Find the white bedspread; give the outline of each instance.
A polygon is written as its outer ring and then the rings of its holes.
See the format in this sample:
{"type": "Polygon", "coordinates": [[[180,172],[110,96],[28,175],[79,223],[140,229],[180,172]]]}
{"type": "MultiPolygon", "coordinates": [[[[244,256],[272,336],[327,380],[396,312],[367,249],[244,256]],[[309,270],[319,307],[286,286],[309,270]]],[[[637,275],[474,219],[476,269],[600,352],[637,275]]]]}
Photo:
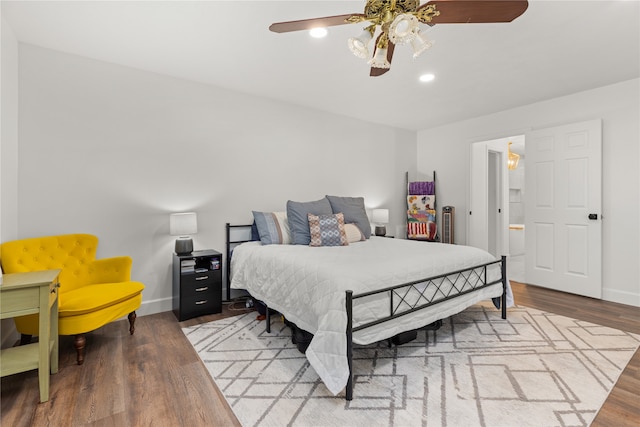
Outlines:
{"type": "MultiPolygon", "coordinates": [[[[296,326],[315,334],[306,352],[307,358],[330,391],[336,394],[344,388],[348,379],[345,335],[347,320],[345,305],[345,290],[351,290],[356,294],[363,293],[471,267],[496,260],[491,254],[473,247],[378,237],[373,237],[366,241],[353,243],[343,247],[313,247],[298,245],[263,245],[259,242],[244,243],[234,249],[231,261],[231,288],[246,289],[255,297],[281,313],[296,326]]],[[[476,303],[502,294],[502,284],[498,283],[475,292],[469,293],[386,323],[354,333],[353,341],[359,344],[367,344],[391,337],[403,331],[415,329],[457,313],[476,303]]],[[[354,302],[354,326],[389,314],[389,296],[377,296],[354,302]]],[[[498,280],[501,275],[498,264],[488,269],[488,281],[498,280]]],[[[512,295],[508,287],[508,306],[512,305],[512,295]]],[[[408,299],[419,297],[415,290],[409,294],[408,299]]],[[[442,287],[446,293],[450,285],[446,280],[442,287]]],[[[431,284],[426,292],[433,292],[431,284]]]]}

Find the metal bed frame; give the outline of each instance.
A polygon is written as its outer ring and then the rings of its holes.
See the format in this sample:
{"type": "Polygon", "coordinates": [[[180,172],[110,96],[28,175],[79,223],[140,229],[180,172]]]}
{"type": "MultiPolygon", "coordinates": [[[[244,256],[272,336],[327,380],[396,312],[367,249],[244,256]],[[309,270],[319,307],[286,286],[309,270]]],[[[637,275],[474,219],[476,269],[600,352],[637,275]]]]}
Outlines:
{"type": "MultiPolygon", "coordinates": [[[[353,397],[353,333],[409,314],[502,282],[502,293],[500,297],[501,319],[507,319],[506,300],[507,279],[506,268],[506,256],[502,256],[501,259],[472,267],[393,286],[378,290],[359,294],[354,294],[352,290],[345,290],[346,300],[345,306],[347,317],[347,325],[345,333],[347,345],[347,355],[349,371],[349,376],[346,388],[346,400],[351,401],[353,397]],[[356,301],[362,298],[388,293],[389,303],[389,315],[361,325],[353,327],[353,308],[356,301]],[[500,264],[500,278],[489,282],[487,278],[487,267],[500,264]],[[413,289],[420,295],[415,303],[409,303],[405,298],[413,289]],[[444,283],[452,285],[447,294],[441,288],[444,283]],[[431,296],[425,296],[425,290],[436,288],[431,296]],[[460,292],[456,292],[464,288],[470,284],[470,289],[460,292]]],[[[231,240],[231,229],[238,228],[250,228],[252,224],[242,225],[233,225],[226,223],[227,273],[227,294],[229,298],[230,286],[230,260],[232,245],[244,243],[252,240],[231,240]]],[[[266,314],[266,332],[271,333],[270,311],[267,305],[266,314]]]]}

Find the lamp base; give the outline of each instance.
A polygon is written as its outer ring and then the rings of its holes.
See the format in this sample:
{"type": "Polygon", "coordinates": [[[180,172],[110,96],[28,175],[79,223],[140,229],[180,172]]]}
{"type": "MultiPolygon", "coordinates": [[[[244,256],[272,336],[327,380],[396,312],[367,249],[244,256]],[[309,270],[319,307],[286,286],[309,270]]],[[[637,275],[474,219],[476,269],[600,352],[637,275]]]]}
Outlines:
{"type": "Polygon", "coordinates": [[[376,226],[375,229],[375,235],[378,236],[385,236],[386,234],[386,228],[383,224],[382,226],[376,226]]]}
{"type": "Polygon", "coordinates": [[[175,245],[175,250],[176,254],[180,255],[184,255],[189,254],[193,252],[193,242],[191,238],[180,238],[176,240],[175,245]]]}

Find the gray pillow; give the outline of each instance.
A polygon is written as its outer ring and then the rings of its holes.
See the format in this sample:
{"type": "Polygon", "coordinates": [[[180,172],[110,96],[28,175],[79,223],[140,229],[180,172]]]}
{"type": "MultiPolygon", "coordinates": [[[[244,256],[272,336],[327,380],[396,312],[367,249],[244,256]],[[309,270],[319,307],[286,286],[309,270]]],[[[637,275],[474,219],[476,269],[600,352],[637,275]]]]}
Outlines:
{"type": "Polygon", "coordinates": [[[331,205],[327,199],[324,198],[316,201],[306,202],[297,202],[289,200],[287,203],[287,216],[292,237],[292,243],[298,245],[309,245],[311,240],[308,214],[317,215],[329,215],[333,214],[331,205]]]}
{"type": "Polygon", "coordinates": [[[345,224],[352,223],[356,224],[367,240],[371,235],[371,225],[365,209],[363,197],[345,197],[331,196],[327,195],[326,197],[330,203],[333,213],[343,213],[345,224]]]}

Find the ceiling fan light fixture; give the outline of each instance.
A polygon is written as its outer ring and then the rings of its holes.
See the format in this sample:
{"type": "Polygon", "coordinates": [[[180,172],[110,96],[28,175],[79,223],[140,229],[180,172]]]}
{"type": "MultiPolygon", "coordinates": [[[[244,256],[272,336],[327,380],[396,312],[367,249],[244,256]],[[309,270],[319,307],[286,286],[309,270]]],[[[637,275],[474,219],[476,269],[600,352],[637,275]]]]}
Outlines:
{"type": "Polygon", "coordinates": [[[387,58],[387,48],[377,47],[373,58],[369,61],[369,65],[374,68],[389,69],[391,65],[387,58]]]}
{"type": "Polygon", "coordinates": [[[397,16],[391,24],[389,28],[389,40],[395,44],[405,44],[411,42],[416,36],[416,34],[419,30],[419,20],[413,15],[406,13],[397,16]]]}
{"type": "Polygon", "coordinates": [[[365,59],[372,66],[369,75],[375,77],[385,74],[390,67],[395,48],[399,44],[411,44],[414,59],[434,44],[424,37],[420,30],[434,25],[449,24],[492,23],[503,23],[510,22],[522,15],[528,9],[529,0],[427,0],[424,4],[420,4],[423,0],[366,0],[363,13],[353,13],[274,23],[269,26],[269,30],[276,33],[281,33],[304,30],[308,30],[314,27],[327,27],[368,22],[365,32],[359,37],[348,39],[348,47],[355,56],[365,59]],[[378,34],[374,47],[370,47],[370,41],[378,34]]]}
{"type": "Polygon", "coordinates": [[[427,50],[433,46],[433,42],[428,40],[422,35],[420,31],[417,31],[414,38],[411,41],[411,45],[414,51],[413,56],[414,59],[420,56],[423,52],[427,50]]]}
{"type": "Polygon", "coordinates": [[[365,29],[359,37],[353,37],[348,39],[348,46],[352,53],[356,56],[360,58],[367,59],[370,55],[368,45],[372,38],[373,34],[369,29],[365,29]]]}

